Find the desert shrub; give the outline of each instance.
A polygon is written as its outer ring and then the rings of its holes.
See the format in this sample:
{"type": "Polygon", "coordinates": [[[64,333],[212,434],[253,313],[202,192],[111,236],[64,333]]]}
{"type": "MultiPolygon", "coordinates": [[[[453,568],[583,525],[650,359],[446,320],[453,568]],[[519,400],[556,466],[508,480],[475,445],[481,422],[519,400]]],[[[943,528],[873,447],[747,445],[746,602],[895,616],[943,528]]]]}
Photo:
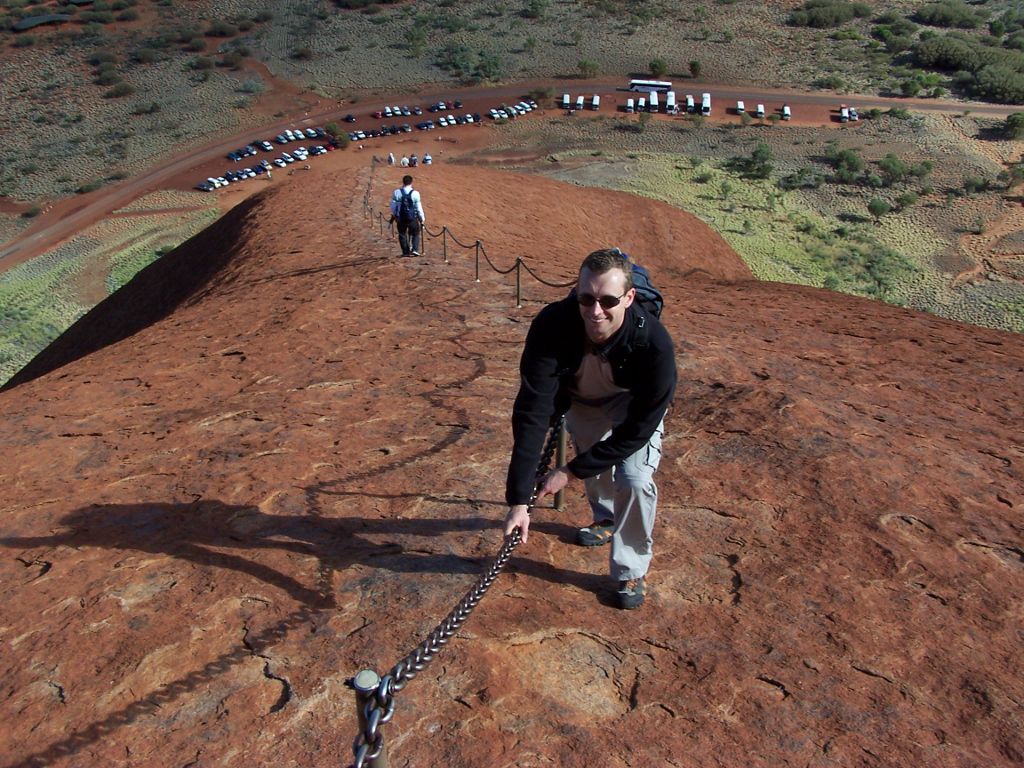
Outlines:
{"type": "Polygon", "coordinates": [[[821,28],[826,28],[838,26],[853,19],[866,17],[871,14],[871,8],[865,3],[849,3],[842,0],[807,0],[803,8],[792,12],[789,18],[789,23],[794,26],[821,28]]]}
{"type": "Polygon", "coordinates": [[[973,9],[960,0],[943,0],[942,2],[930,3],[921,7],[913,14],[912,18],[920,23],[932,26],[972,29],[981,25],[984,19],[984,14],[973,9]]]}
{"type": "Polygon", "coordinates": [[[120,12],[116,17],[118,21],[134,21],[138,19],[139,15],[137,11],[133,9],[128,9],[120,12]]]}
{"type": "Polygon", "coordinates": [[[964,178],[962,187],[965,193],[969,195],[989,190],[990,183],[988,179],[978,176],[968,176],[964,178]]]}
{"type": "Polygon", "coordinates": [[[258,78],[249,78],[241,84],[240,89],[242,92],[255,95],[263,92],[265,86],[262,80],[258,78]]]}
{"type": "Polygon", "coordinates": [[[234,70],[240,69],[243,62],[243,56],[237,52],[232,51],[224,55],[222,59],[222,64],[234,70]]]}
{"type": "Polygon", "coordinates": [[[78,194],[85,194],[96,190],[102,187],[105,182],[102,180],[97,180],[80,185],[75,191],[78,194]]]}
{"type": "Polygon", "coordinates": [[[94,79],[94,84],[104,86],[108,86],[115,85],[122,81],[122,77],[114,70],[106,69],[100,71],[94,79]]]}
{"type": "Polygon", "coordinates": [[[159,53],[154,49],[150,47],[143,47],[134,51],[131,55],[132,60],[141,64],[150,64],[155,62],[159,57],[159,53]]]}
{"type": "Polygon", "coordinates": [[[770,175],[773,168],[772,162],[773,158],[770,147],[766,143],[762,142],[755,147],[750,156],[744,157],[735,157],[728,161],[727,167],[747,178],[756,179],[767,179],[770,175]]]}
{"type": "Polygon", "coordinates": [[[584,59],[578,62],[578,67],[583,78],[590,79],[596,76],[599,68],[597,62],[591,59],[584,59]]]}
{"type": "Polygon", "coordinates": [[[191,69],[199,71],[212,69],[215,64],[213,58],[202,56],[204,57],[197,57],[192,60],[190,64],[191,69]]]}
{"type": "Polygon", "coordinates": [[[967,84],[968,90],[975,96],[981,99],[1003,103],[1018,104],[1024,102],[1024,73],[1017,71],[1006,66],[992,65],[981,68],[967,84]]]}
{"type": "Polygon", "coordinates": [[[294,60],[310,60],[315,56],[311,48],[303,46],[293,49],[290,55],[294,60]]]}
{"type": "Polygon", "coordinates": [[[274,16],[272,12],[268,10],[264,10],[259,12],[253,17],[256,22],[264,23],[273,20],[274,16]]]}
{"type": "Polygon", "coordinates": [[[860,172],[864,170],[865,164],[863,159],[854,149],[841,149],[833,143],[826,151],[826,157],[836,171],[836,180],[842,183],[853,183],[860,172]]]}
{"type": "Polygon", "coordinates": [[[700,184],[705,184],[709,182],[713,179],[713,174],[708,171],[702,171],[694,176],[694,182],[700,184]]]}
{"type": "Polygon", "coordinates": [[[909,169],[905,162],[893,153],[887,153],[878,164],[879,168],[883,174],[886,182],[889,185],[901,182],[907,176],[909,169]]]}
{"type": "Polygon", "coordinates": [[[205,51],[206,47],[206,41],[200,36],[196,36],[187,41],[184,49],[191,52],[198,52],[205,51]]]}
{"type": "Polygon", "coordinates": [[[813,87],[835,90],[843,90],[846,86],[845,81],[839,76],[834,74],[815,79],[812,83],[813,87]]]}
{"type": "Polygon", "coordinates": [[[138,104],[133,107],[130,114],[137,115],[153,114],[160,111],[161,107],[160,103],[155,101],[148,104],[138,104]]]}
{"type": "Polygon", "coordinates": [[[885,114],[896,119],[906,120],[911,117],[910,112],[906,108],[898,107],[891,107],[885,114]]]}
{"type": "Polygon", "coordinates": [[[110,99],[115,98],[119,98],[133,94],[135,90],[129,83],[122,82],[115,85],[103,94],[104,98],[110,99]]]}
{"type": "Polygon", "coordinates": [[[87,59],[88,63],[93,66],[98,67],[104,64],[115,64],[117,61],[117,56],[112,52],[106,49],[102,49],[93,52],[87,59]]]}
{"type": "Polygon", "coordinates": [[[649,62],[649,69],[652,75],[657,78],[662,78],[668,73],[668,63],[664,58],[658,57],[649,62]]]}
{"type": "Polygon", "coordinates": [[[542,18],[549,4],[548,0],[527,0],[523,8],[519,14],[526,18],[535,19],[542,18]]]}
{"type": "Polygon", "coordinates": [[[247,32],[251,30],[254,26],[254,22],[248,19],[240,19],[236,24],[240,32],[247,32]]]}
{"type": "Polygon", "coordinates": [[[698,60],[691,60],[689,63],[689,69],[690,73],[693,78],[699,78],[702,68],[701,62],[698,60]]]}
{"type": "Polygon", "coordinates": [[[83,22],[90,23],[95,23],[104,25],[113,23],[115,20],[114,14],[106,10],[91,10],[81,14],[80,18],[83,22]]]}
{"type": "Polygon", "coordinates": [[[903,210],[912,206],[917,203],[919,198],[917,194],[912,191],[908,191],[898,196],[896,201],[899,208],[903,210]]]}
{"type": "Polygon", "coordinates": [[[901,82],[900,87],[901,94],[906,97],[914,97],[921,91],[922,87],[920,83],[914,79],[908,79],[901,82]]]}
{"type": "Polygon", "coordinates": [[[1015,139],[1024,137],[1024,112],[1015,112],[1007,117],[1004,130],[1008,138],[1015,139]]]}
{"type": "Polygon", "coordinates": [[[223,20],[213,21],[204,34],[209,37],[233,37],[237,35],[238,31],[237,27],[223,20]]]}

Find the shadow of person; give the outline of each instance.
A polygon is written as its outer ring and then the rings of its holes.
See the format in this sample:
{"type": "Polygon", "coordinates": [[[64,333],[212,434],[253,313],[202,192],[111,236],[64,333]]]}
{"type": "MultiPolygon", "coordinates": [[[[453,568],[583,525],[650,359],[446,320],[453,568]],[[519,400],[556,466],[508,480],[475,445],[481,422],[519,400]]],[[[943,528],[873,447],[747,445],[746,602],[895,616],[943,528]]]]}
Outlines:
{"type": "MultiPolygon", "coordinates": [[[[494,530],[501,521],[476,515],[446,519],[405,519],[331,518],[314,515],[266,514],[256,507],[205,499],[190,503],[153,502],[119,505],[92,505],[75,510],[60,520],[66,530],[48,536],[0,537],[0,547],[27,550],[65,546],[74,548],[91,547],[156,554],[205,566],[235,571],[287,593],[299,604],[297,608],[198,669],[165,684],[66,738],[19,760],[18,765],[43,766],[73,754],[184,695],[273,647],[294,629],[316,623],[318,616],[337,607],[331,575],[359,563],[402,573],[482,574],[487,564],[480,558],[431,553],[403,545],[394,539],[415,535],[436,539],[448,533],[494,530]],[[320,562],[316,584],[306,584],[295,576],[263,563],[251,553],[272,549],[312,556],[320,562]],[[369,537],[386,535],[382,542],[369,537]]],[[[601,578],[564,569],[525,557],[516,557],[509,566],[524,575],[570,585],[596,594],[606,604],[601,578]]],[[[569,542],[575,530],[565,524],[538,521],[533,530],[569,542]]],[[[454,606],[461,595],[453,595],[454,606]]]]}

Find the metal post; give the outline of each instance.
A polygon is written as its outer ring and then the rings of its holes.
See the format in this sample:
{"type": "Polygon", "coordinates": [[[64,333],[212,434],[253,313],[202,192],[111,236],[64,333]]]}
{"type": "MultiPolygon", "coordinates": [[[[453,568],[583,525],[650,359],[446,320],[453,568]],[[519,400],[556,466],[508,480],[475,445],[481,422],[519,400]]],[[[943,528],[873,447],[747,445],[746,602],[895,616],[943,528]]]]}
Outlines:
{"type": "Polygon", "coordinates": [[[447,235],[448,233],[447,226],[444,226],[442,231],[443,249],[444,263],[447,264],[449,263],[447,246],[447,235]]]}
{"type": "Polygon", "coordinates": [[[475,282],[480,283],[480,256],[481,242],[478,240],[476,240],[475,247],[475,282]]]}
{"type": "Polygon", "coordinates": [[[521,295],[521,270],[523,262],[521,258],[517,257],[515,266],[516,288],[516,308],[522,308],[521,295]]]}
{"type": "MultiPolygon", "coordinates": [[[[356,693],[356,702],[360,733],[364,732],[367,725],[365,711],[365,704],[372,698],[380,683],[380,676],[374,670],[361,670],[352,680],[352,686],[356,693]]],[[[389,768],[386,744],[382,746],[381,753],[375,758],[368,759],[365,764],[370,768],[389,768]]]]}
{"type": "MultiPolygon", "coordinates": [[[[567,433],[565,425],[563,420],[559,433],[555,461],[556,467],[560,467],[565,466],[567,453],[567,433]]],[[[564,488],[555,494],[554,501],[554,506],[556,510],[561,511],[564,509],[564,488]]]]}
{"type": "Polygon", "coordinates": [[[378,214],[378,218],[380,229],[380,235],[382,239],[383,237],[383,215],[379,213],[378,214]]]}

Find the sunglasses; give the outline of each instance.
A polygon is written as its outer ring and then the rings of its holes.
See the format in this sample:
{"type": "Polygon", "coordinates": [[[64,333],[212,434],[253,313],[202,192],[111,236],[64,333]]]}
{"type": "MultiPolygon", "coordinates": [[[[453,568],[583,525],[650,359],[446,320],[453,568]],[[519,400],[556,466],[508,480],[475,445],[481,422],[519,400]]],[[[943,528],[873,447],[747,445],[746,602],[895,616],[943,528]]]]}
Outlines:
{"type": "Polygon", "coordinates": [[[600,304],[602,309],[609,310],[619,305],[622,299],[630,292],[628,291],[620,296],[605,295],[600,297],[596,297],[592,294],[582,293],[577,295],[577,300],[580,305],[588,308],[594,306],[595,303],[600,304]]]}

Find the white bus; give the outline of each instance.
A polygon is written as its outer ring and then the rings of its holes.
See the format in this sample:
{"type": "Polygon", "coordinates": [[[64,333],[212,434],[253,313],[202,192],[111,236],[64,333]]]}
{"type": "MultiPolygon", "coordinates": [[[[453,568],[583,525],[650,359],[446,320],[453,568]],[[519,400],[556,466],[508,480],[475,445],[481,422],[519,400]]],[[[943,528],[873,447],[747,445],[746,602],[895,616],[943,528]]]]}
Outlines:
{"type": "Polygon", "coordinates": [[[665,109],[667,114],[675,114],[677,109],[676,94],[674,91],[668,91],[666,95],[665,109]]]}
{"type": "Polygon", "coordinates": [[[582,111],[585,106],[585,98],[582,94],[577,97],[575,105],[576,110],[582,111]]]}
{"type": "Polygon", "coordinates": [[[659,101],[658,92],[654,91],[649,93],[649,101],[648,108],[649,112],[656,113],[659,111],[659,101]]]}
{"type": "Polygon", "coordinates": [[[643,80],[630,80],[629,91],[640,92],[655,92],[664,93],[673,89],[673,83],[669,81],[643,80]]]}
{"type": "Polygon", "coordinates": [[[627,98],[625,110],[628,113],[634,113],[635,111],[634,98],[627,98]]]}
{"type": "Polygon", "coordinates": [[[702,96],[701,114],[704,116],[709,116],[711,113],[711,93],[703,93],[702,96]]]}
{"type": "Polygon", "coordinates": [[[637,100],[637,112],[643,112],[647,111],[647,102],[645,97],[639,97],[637,100]]]}
{"type": "Polygon", "coordinates": [[[686,110],[688,114],[692,114],[696,112],[694,97],[688,93],[686,96],[686,110]]]}
{"type": "Polygon", "coordinates": [[[600,95],[594,94],[592,97],[591,106],[592,110],[596,111],[600,109],[600,95]]]}

